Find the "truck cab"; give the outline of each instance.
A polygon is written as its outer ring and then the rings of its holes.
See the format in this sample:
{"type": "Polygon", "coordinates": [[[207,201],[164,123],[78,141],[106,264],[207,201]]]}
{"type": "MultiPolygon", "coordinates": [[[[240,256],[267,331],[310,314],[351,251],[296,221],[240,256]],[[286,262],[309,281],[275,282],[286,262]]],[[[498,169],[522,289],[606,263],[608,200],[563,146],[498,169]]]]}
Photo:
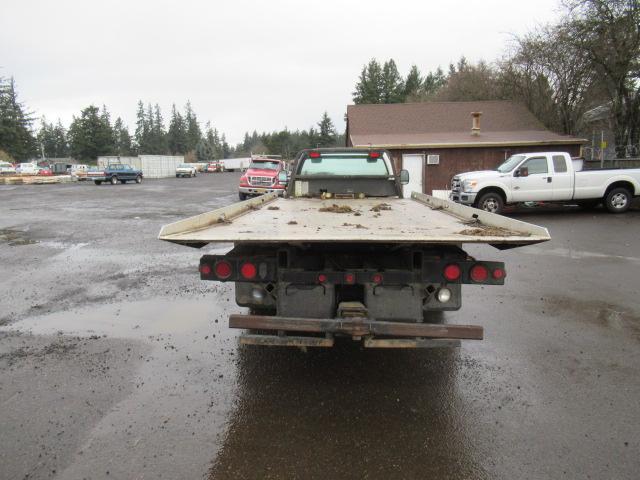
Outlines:
{"type": "Polygon", "coordinates": [[[281,182],[279,179],[281,172],[286,172],[285,164],[280,158],[263,157],[253,157],[247,171],[240,177],[239,192],[239,199],[244,201],[247,197],[261,195],[268,193],[275,193],[282,196],[286,188],[286,182],[281,182]]]}

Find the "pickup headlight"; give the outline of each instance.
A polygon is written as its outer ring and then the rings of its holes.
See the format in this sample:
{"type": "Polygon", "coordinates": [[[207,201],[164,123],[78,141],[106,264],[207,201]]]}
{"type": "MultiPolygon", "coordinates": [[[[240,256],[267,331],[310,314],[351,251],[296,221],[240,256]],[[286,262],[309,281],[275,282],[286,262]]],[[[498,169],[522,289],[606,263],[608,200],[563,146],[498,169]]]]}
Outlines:
{"type": "Polygon", "coordinates": [[[476,189],[478,182],[477,180],[464,180],[463,183],[463,191],[466,192],[472,192],[476,189]]]}

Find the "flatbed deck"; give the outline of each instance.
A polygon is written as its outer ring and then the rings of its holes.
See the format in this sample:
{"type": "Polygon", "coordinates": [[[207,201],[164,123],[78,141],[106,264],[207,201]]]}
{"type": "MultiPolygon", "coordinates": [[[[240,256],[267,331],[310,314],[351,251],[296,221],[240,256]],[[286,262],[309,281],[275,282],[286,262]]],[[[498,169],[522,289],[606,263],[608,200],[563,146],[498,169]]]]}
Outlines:
{"type": "Polygon", "coordinates": [[[162,228],[159,239],[186,245],[199,246],[214,242],[253,243],[291,243],[336,242],[455,244],[470,243],[483,243],[505,248],[542,242],[550,239],[548,231],[542,227],[467,207],[445,200],[414,192],[411,199],[386,198],[344,199],[282,198],[270,194],[241,202],[171,224],[162,228]],[[334,210],[348,210],[341,214],[334,210]]]}

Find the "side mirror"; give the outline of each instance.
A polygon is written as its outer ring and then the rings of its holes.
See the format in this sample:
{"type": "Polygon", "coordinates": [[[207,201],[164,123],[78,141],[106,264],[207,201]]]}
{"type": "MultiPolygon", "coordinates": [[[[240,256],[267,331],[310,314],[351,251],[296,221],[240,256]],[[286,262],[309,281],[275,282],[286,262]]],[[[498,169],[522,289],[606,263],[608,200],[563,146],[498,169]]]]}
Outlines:
{"type": "Polygon", "coordinates": [[[285,171],[280,171],[278,174],[278,183],[282,185],[287,185],[288,183],[289,178],[288,177],[288,173],[285,171]]]}
{"type": "Polygon", "coordinates": [[[517,170],[516,171],[514,176],[519,177],[528,177],[528,168],[526,167],[522,167],[517,170]]]}
{"type": "Polygon", "coordinates": [[[404,169],[400,171],[400,182],[402,185],[406,185],[409,183],[410,179],[409,173],[408,170],[404,170],[404,169]]]}

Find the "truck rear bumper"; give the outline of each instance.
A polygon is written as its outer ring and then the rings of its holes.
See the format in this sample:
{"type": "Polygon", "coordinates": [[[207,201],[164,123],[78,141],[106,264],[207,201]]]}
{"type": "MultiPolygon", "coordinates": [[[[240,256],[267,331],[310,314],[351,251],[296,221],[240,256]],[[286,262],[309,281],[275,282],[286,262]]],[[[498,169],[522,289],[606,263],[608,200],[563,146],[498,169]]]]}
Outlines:
{"type": "Polygon", "coordinates": [[[483,340],[483,327],[470,325],[452,325],[377,321],[364,318],[321,319],[233,314],[229,318],[229,327],[253,330],[273,331],[274,336],[249,334],[241,337],[240,342],[244,344],[329,347],[333,345],[333,335],[351,336],[355,341],[364,338],[364,347],[391,348],[414,348],[459,346],[459,340],[483,340]],[[284,332],[291,332],[311,334],[326,334],[325,338],[308,336],[287,336],[284,332]]]}

